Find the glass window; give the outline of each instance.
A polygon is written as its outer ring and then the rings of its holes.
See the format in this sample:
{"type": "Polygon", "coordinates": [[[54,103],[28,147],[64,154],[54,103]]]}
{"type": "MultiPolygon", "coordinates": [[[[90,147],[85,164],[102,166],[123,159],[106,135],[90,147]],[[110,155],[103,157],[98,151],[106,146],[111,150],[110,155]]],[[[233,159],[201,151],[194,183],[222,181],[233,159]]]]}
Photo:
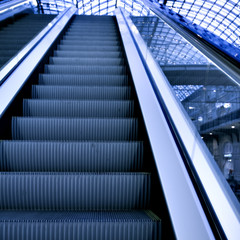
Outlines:
{"type": "MultiPolygon", "coordinates": [[[[167,78],[176,96],[184,108],[186,113],[192,121],[208,148],[223,174],[228,181],[234,179],[234,185],[233,189],[240,201],[240,192],[236,189],[240,189],[240,128],[240,86],[231,80],[196,49],[182,38],[179,34],[165,24],[159,19],[155,17],[132,17],[133,21],[142,35],[144,28],[144,39],[167,78]],[[233,148],[231,148],[231,156],[230,158],[228,147],[225,147],[226,139],[231,141],[233,148]],[[153,22],[158,25],[154,28],[149,27],[153,22]],[[231,169],[231,179],[228,177],[231,169]],[[229,168],[229,163],[231,159],[231,168],[229,168]]],[[[224,38],[230,36],[232,31],[224,29],[227,26],[221,26],[219,31],[213,24],[208,27],[220,34],[224,32],[224,38]]],[[[220,23],[215,20],[215,25],[220,23]]]]}
{"type": "Polygon", "coordinates": [[[193,0],[187,0],[183,1],[181,0],[177,0],[178,4],[177,5],[175,0],[168,0],[166,5],[176,12],[181,14],[181,15],[186,17],[190,20],[193,20],[195,23],[200,24],[202,20],[206,22],[201,24],[201,26],[208,29],[208,30],[221,37],[225,34],[230,34],[226,37],[228,37],[228,43],[233,43],[236,47],[240,48],[240,45],[235,42],[236,37],[239,38],[239,32],[225,33],[222,32],[226,29],[232,28],[229,26],[235,25],[239,27],[240,25],[240,6],[238,0],[231,1],[221,0],[211,0],[207,1],[193,0]],[[218,27],[213,19],[217,19],[219,22],[218,27]],[[187,14],[186,11],[190,11],[187,14]],[[225,27],[221,27],[222,24],[225,27]],[[218,29],[216,29],[216,25],[218,29]]]}

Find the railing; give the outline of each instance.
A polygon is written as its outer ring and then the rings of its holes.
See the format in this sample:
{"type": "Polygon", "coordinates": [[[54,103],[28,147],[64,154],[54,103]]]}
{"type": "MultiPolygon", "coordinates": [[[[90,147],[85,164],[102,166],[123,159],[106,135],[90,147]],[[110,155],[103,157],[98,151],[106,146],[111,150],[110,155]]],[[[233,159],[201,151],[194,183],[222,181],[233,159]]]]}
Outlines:
{"type": "Polygon", "coordinates": [[[0,91],[0,103],[1,101],[0,110],[0,117],[3,115],[8,106],[12,101],[27,79],[44,55],[48,50],[53,42],[55,40],[76,11],[77,10],[73,7],[68,8],[60,14],[46,27],[14,57],[11,60],[2,70],[0,73],[0,80],[1,84],[0,91]]]}
{"type": "Polygon", "coordinates": [[[43,29],[37,36],[15,56],[1,69],[0,74],[0,84],[1,86],[8,77],[20,64],[33,50],[40,42],[54,27],[61,19],[70,9],[71,8],[68,8],[56,17],[52,22],[48,24],[48,26],[43,29]]]}
{"type": "Polygon", "coordinates": [[[149,0],[142,0],[156,15],[162,19],[185,38],[193,45],[197,48],[206,56],[211,60],[221,69],[234,81],[236,81],[240,86],[240,51],[237,47],[233,46],[217,36],[205,30],[201,27],[193,24],[188,20],[180,15],[169,9],[165,6],[160,4],[157,2],[149,0]]]}
{"type": "MultiPolygon", "coordinates": [[[[152,79],[151,72],[159,71],[159,67],[153,62],[150,63],[151,69],[146,66],[145,57],[150,55],[145,44],[141,38],[136,28],[132,23],[129,17],[125,16],[123,9],[116,11],[116,15],[126,54],[142,114],[156,165],[159,177],[167,204],[176,239],[215,239],[197,196],[192,183],[182,161],[182,157],[175,142],[162,108],[161,103],[160,95],[155,93],[152,83],[152,79]]],[[[163,78],[161,75],[159,80],[163,78]]]]}
{"type": "Polygon", "coordinates": [[[3,21],[8,18],[12,17],[16,14],[20,13],[20,12],[28,10],[32,11],[32,7],[29,1],[23,0],[13,0],[15,1],[10,1],[0,4],[0,21],[3,21]]]}
{"type": "Polygon", "coordinates": [[[6,11],[12,10],[17,7],[27,4],[29,4],[29,0],[15,0],[11,1],[7,1],[1,4],[0,5],[0,13],[2,13],[6,11]]]}
{"type": "MultiPolygon", "coordinates": [[[[227,239],[238,239],[240,235],[240,205],[222,174],[220,170],[206,146],[204,144],[197,130],[189,118],[176,96],[172,88],[163,72],[152,56],[149,50],[144,45],[137,28],[134,26],[129,17],[125,16],[125,18],[131,32],[133,38],[147,70],[151,80],[151,83],[168,123],[185,165],[192,182],[193,182],[199,198],[204,209],[209,222],[216,238],[227,239]]],[[[227,66],[226,62],[223,63],[215,56],[222,65],[227,66]]],[[[238,76],[233,74],[232,78],[236,79],[238,76]]],[[[229,74],[232,69],[228,66],[229,74]]],[[[173,64],[173,70],[177,66],[173,64]]],[[[213,51],[210,55],[214,55],[213,51]]],[[[214,94],[217,91],[213,90],[214,94]]],[[[187,38],[186,34],[184,37],[187,38]]]]}

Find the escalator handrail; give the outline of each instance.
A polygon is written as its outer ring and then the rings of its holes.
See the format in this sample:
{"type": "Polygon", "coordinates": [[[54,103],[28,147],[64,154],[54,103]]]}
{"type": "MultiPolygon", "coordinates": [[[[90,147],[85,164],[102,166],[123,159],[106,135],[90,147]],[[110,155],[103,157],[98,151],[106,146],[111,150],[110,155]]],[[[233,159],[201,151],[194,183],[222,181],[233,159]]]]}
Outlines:
{"type": "Polygon", "coordinates": [[[67,8],[62,12],[47,25],[44,29],[19,52],[4,66],[3,67],[0,72],[0,86],[6,81],[8,77],[20,64],[33,50],[41,41],[55,26],[65,15],[71,8],[67,8]]]}
{"type": "MultiPolygon", "coordinates": [[[[8,108],[13,100],[24,85],[41,60],[47,52],[51,47],[53,43],[64,29],[67,24],[75,13],[77,9],[74,7],[69,7],[56,18],[43,30],[23,49],[23,53],[17,55],[14,59],[16,60],[17,64],[13,63],[14,69],[10,68],[10,64],[7,73],[7,77],[4,82],[0,87],[0,119],[8,108]],[[18,58],[22,59],[20,62],[18,58]]],[[[6,77],[6,73],[1,76],[6,77]]]]}
{"type": "MultiPolygon", "coordinates": [[[[129,27],[122,10],[116,9],[116,15],[118,24],[131,74],[137,97],[141,111],[144,123],[153,155],[158,176],[162,189],[166,203],[170,220],[171,220],[172,230],[174,232],[176,239],[215,239],[209,224],[195,190],[188,173],[183,163],[182,158],[173,137],[161,107],[159,103],[158,98],[153,89],[149,73],[145,65],[140,51],[130,31],[138,31],[133,24],[129,27]]],[[[160,202],[157,210],[161,211],[162,204],[160,202]]],[[[146,44],[140,45],[147,50],[146,44]]],[[[147,51],[144,51],[144,56],[148,55],[147,51]]]]}
{"type": "MultiPolygon", "coordinates": [[[[184,24],[180,24],[174,17],[170,18],[166,13],[166,5],[162,10],[162,5],[156,2],[149,0],[143,0],[147,7],[149,7],[156,15],[156,16],[160,18],[170,26],[183,37],[195,47],[219,68],[226,74],[236,83],[240,86],[240,80],[239,55],[238,60],[234,58],[235,56],[230,55],[223,51],[224,47],[213,46],[217,41],[212,40],[211,42],[201,36],[193,31],[189,28],[190,24],[188,23],[184,24]]],[[[232,52],[236,52],[236,51],[240,52],[239,48],[233,47],[232,52]]],[[[212,34],[216,38],[222,40],[222,39],[212,34]]],[[[176,12],[171,11],[174,13],[176,12]]]]}
{"type": "MultiPolygon", "coordinates": [[[[0,22],[5,21],[5,20],[10,18],[14,18],[14,16],[24,12],[33,12],[33,10],[32,5],[28,2],[30,1],[16,1],[16,4],[11,4],[11,5],[3,3],[4,4],[0,4],[0,22]]],[[[15,2],[14,0],[13,2],[15,2]]]]}
{"type": "Polygon", "coordinates": [[[240,234],[240,205],[236,198],[212,157],[207,147],[203,144],[200,136],[193,124],[176,98],[174,93],[164,74],[154,59],[140,35],[137,29],[128,16],[125,16],[125,19],[139,52],[142,57],[142,61],[146,68],[154,91],[163,110],[168,123],[189,174],[190,174],[191,180],[195,181],[194,186],[201,188],[196,191],[202,194],[200,201],[205,201],[204,205],[208,205],[204,209],[208,208],[209,213],[212,220],[211,224],[215,224],[213,231],[214,231],[215,235],[222,239],[238,239],[240,234]]]}
{"type": "Polygon", "coordinates": [[[24,4],[28,4],[30,2],[26,0],[14,0],[12,1],[8,1],[0,4],[0,12],[6,10],[10,9],[14,9],[14,8],[24,4]]]}

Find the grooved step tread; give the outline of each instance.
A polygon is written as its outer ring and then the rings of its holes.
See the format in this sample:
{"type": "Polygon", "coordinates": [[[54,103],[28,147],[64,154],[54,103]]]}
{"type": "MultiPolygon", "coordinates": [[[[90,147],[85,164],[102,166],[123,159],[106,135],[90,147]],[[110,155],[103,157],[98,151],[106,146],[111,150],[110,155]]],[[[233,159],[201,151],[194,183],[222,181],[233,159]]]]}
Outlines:
{"type": "Polygon", "coordinates": [[[5,172],[0,174],[1,189],[0,202],[0,209],[19,210],[54,210],[52,211],[67,210],[115,210],[148,209],[150,201],[150,195],[151,175],[148,173],[122,173],[116,173],[112,172],[106,173],[91,173],[85,172],[81,173],[57,172],[31,172],[27,173],[23,172],[5,172]]]}
{"type": "Polygon", "coordinates": [[[85,119],[71,118],[41,118],[19,117],[12,117],[12,138],[15,140],[71,140],[100,141],[120,141],[137,140],[138,134],[138,119],[106,119],[108,118],[101,119],[83,118],[85,119]]]}
{"type": "Polygon", "coordinates": [[[54,52],[54,56],[59,57],[87,57],[85,58],[94,57],[111,58],[121,58],[123,57],[123,53],[120,51],[110,51],[106,52],[102,51],[96,51],[92,52],[84,51],[75,51],[59,50],[55,50],[54,52]]]}
{"type": "Polygon", "coordinates": [[[32,88],[32,98],[52,99],[73,100],[83,100],[81,99],[88,100],[127,100],[131,98],[131,89],[130,87],[120,86],[117,87],[113,86],[107,86],[103,87],[95,86],[50,86],[44,85],[46,86],[38,85],[33,85],[32,88]]]}
{"type": "Polygon", "coordinates": [[[41,212],[37,211],[28,212],[20,211],[8,211],[0,212],[0,239],[17,240],[47,240],[45,239],[52,240],[74,240],[78,239],[91,240],[131,240],[135,239],[140,240],[161,240],[161,220],[149,210],[144,211],[113,211],[109,212],[105,211],[91,212],[49,212],[45,211],[41,212]]]}
{"type": "Polygon", "coordinates": [[[127,70],[125,66],[110,66],[86,65],[45,65],[45,73],[62,74],[95,74],[100,75],[100,74],[104,75],[108,75],[108,74],[112,75],[116,74],[117,75],[123,74],[127,74],[127,70]]]}
{"type": "Polygon", "coordinates": [[[107,52],[108,51],[112,52],[117,51],[121,51],[121,47],[119,46],[96,46],[80,45],[66,45],[62,44],[64,45],[58,45],[57,49],[59,50],[74,51],[90,51],[88,52],[94,51],[92,52],[99,51],[103,51],[107,52]]]}
{"type": "Polygon", "coordinates": [[[124,59],[118,58],[98,58],[91,57],[93,58],[89,58],[71,57],[73,58],[65,57],[50,57],[49,62],[51,64],[58,65],[62,65],[66,64],[71,65],[88,65],[109,66],[123,66],[125,63],[124,59]]]}
{"type": "Polygon", "coordinates": [[[55,100],[41,100],[23,99],[23,116],[48,117],[76,117],[89,118],[100,117],[117,118],[122,117],[120,118],[133,117],[134,115],[134,105],[133,101],[77,101],[55,100]]]}
{"type": "Polygon", "coordinates": [[[128,76],[126,75],[100,75],[94,74],[96,75],[88,74],[83,75],[69,74],[40,74],[39,77],[39,84],[42,85],[51,85],[62,86],[60,85],[67,86],[102,86],[100,87],[107,86],[127,86],[128,84],[128,76]]]}
{"type": "MultiPolygon", "coordinates": [[[[66,40],[62,40],[61,39],[60,44],[69,45],[87,45],[94,46],[99,44],[99,41],[94,40],[96,39],[88,40],[70,40],[64,39],[66,40]]],[[[101,41],[101,45],[104,46],[121,46],[121,45],[120,41],[116,40],[103,40],[105,41],[101,41]]]]}
{"type": "Polygon", "coordinates": [[[0,141],[0,167],[1,171],[33,171],[74,172],[82,172],[86,171],[91,172],[121,172],[138,171],[142,169],[143,161],[143,142],[68,142],[38,141],[0,141]]]}

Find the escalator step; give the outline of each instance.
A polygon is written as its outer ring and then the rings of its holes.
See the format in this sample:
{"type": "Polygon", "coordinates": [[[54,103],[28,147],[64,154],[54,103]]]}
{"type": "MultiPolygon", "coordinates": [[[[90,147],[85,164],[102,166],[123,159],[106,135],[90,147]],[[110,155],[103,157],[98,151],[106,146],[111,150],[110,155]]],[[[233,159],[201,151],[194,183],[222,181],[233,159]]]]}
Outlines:
{"type": "Polygon", "coordinates": [[[67,65],[45,65],[45,73],[56,74],[96,74],[98,75],[103,74],[101,75],[116,74],[118,75],[123,74],[127,74],[127,71],[125,66],[110,66],[86,65],[77,66],[67,65]]]}
{"type": "Polygon", "coordinates": [[[63,39],[66,40],[64,39],[69,40],[80,40],[78,41],[84,40],[88,40],[93,41],[91,40],[98,41],[119,41],[119,37],[117,36],[109,36],[105,35],[101,36],[97,36],[93,38],[94,37],[86,35],[80,36],[70,36],[72,35],[66,36],[64,34],[63,39]]]}
{"type": "Polygon", "coordinates": [[[129,100],[131,97],[131,88],[129,87],[113,87],[109,86],[101,87],[95,86],[97,87],[91,86],[93,87],[67,86],[45,86],[33,85],[32,88],[32,98],[36,98],[49,99],[75,100],[129,100]]]}
{"type": "Polygon", "coordinates": [[[89,58],[93,57],[104,58],[121,58],[123,57],[123,53],[118,51],[112,52],[108,51],[110,52],[97,51],[93,52],[83,51],[71,51],[55,50],[54,52],[54,56],[59,57],[84,57],[89,58]]]}
{"type": "Polygon", "coordinates": [[[5,50],[9,50],[7,49],[12,50],[16,50],[17,51],[24,47],[24,45],[22,44],[13,44],[9,43],[11,44],[0,45],[0,51],[5,50]]]}
{"type": "Polygon", "coordinates": [[[133,101],[75,101],[53,100],[37,100],[23,99],[23,116],[40,117],[63,117],[94,118],[98,118],[96,117],[102,118],[106,117],[107,118],[119,118],[134,117],[134,105],[133,101]]]}
{"type": "Polygon", "coordinates": [[[8,39],[6,40],[0,39],[0,45],[11,44],[25,44],[26,42],[26,40],[24,39],[8,39]]]}
{"type": "Polygon", "coordinates": [[[131,240],[135,239],[140,240],[161,240],[161,220],[154,214],[150,210],[144,211],[112,211],[108,212],[104,211],[78,212],[57,212],[35,211],[31,212],[25,211],[0,211],[0,239],[17,240],[51,240],[74,240],[78,239],[91,240],[131,240]]]}
{"type": "MultiPolygon", "coordinates": [[[[94,39],[90,40],[92,41],[76,40],[62,40],[61,39],[60,44],[69,45],[82,45],[95,46],[99,44],[99,41],[97,41],[94,39]]],[[[101,46],[121,46],[121,45],[120,41],[116,41],[104,40],[106,41],[101,41],[101,46]]]]}
{"type": "Polygon", "coordinates": [[[57,49],[59,50],[68,51],[90,51],[88,52],[95,51],[108,51],[112,52],[117,51],[121,51],[121,47],[119,46],[96,46],[80,45],[58,45],[57,49]]]}
{"type": "Polygon", "coordinates": [[[97,36],[101,36],[105,34],[105,35],[110,36],[116,36],[118,35],[118,31],[112,27],[111,25],[109,30],[108,28],[110,27],[104,25],[100,27],[94,26],[91,27],[90,25],[85,25],[80,28],[74,27],[72,28],[67,30],[65,33],[66,37],[68,34],[81,35],[83,33],[84,35],[88,35],[86,34],[89,33],[89,36],[93,36],[93,35],[97,36]]]}
{"type": "Polygon", "coordinates": [[[115,37],[117,38],[118,37],[118,33],[117,32],[115,33],[109,33],[108,31],[106,34],[104,30],[100,32],[96,31],[98,32],[93,31],[77,32],[66,32],[64,36],[66,37],[70,36],[73,37],[77,36],[75,37],[83,37],[85,36],[94,38],[97,37],[104,37],[104,39],[107,35],[108,38],[115,37]]]}
{"type": "Polygon", "coordinates": [[[149,207],[150,195],[151,174],[146,173],[65,173],[32,172],[28,173],[22,172],[0,173],[1,190],[0,188],[0,209],[19,210],[50,210],[54,211],[61,210],[73,211],[80,210],[117,210],[146,209],[149,207]]]}
{"type": "Polygon", "coordinates": [[[78,140],[91,141],[122,141],[137,140],[138,132],[138,123],[137,119],[95,119],[87,118],[83,119],[71,118],[39,118],[17,117],[12,117],[12,136],[13,140],[70,140],[74,141],[78,140]]]}
{"type": "Polygon", "coordinates": [[[123,58],[83,58],[78,57],[73,58],[61,57],[50,57],[49,62],[50,64],[61,65],[83,65],[89,65],[108,66],[121,66],[125,64],[125,62],[123,58]]]}
{"type": "Polygon", "coordinates": [[[40,74],[39,77],[39,84],[44,85],[67,85],[72,86],[70,85],[81,86],[79,85],[88,86],[127,86],[128,84],[128,76],[126,75],[86,75],[56,74],[40,74]]]}
{"type": "Polygon", "coordinates": [[[104,34],[108,36],[117,36],[119,34],[118,31],[117,31],[112,28],[113,29],[108,29],[105,27],[95,27],[85,26],[81,28],[72,28],[67,30],[65,34],[65,36],[70,36],[68,35],[75,36],[80,36],[84,35],[89,36],[103,36],[104,34]]]}
{"type": "Polygon", "coordinates": [[[91,172],[120,172],[139,171],[142,169],[143,161],[143,142],[45,142],[47,141],[42,142],[36,141],[32,142],[28,141],[2,141],[0,144],[0,165],[1,171],[26,171],[24,172],[34,171],[43,172],[41,171],[64,172],[84,172],[82,171],[91,172]]]}
{"type": "Polygon", "coordinates": [[[11,57],[15,55],[17,52],[17,50],[7,49],[2,49],[4,50],[0,50],[0,56],[4,56],[4,57],[8,56],[12,56],[11,57]]]}

